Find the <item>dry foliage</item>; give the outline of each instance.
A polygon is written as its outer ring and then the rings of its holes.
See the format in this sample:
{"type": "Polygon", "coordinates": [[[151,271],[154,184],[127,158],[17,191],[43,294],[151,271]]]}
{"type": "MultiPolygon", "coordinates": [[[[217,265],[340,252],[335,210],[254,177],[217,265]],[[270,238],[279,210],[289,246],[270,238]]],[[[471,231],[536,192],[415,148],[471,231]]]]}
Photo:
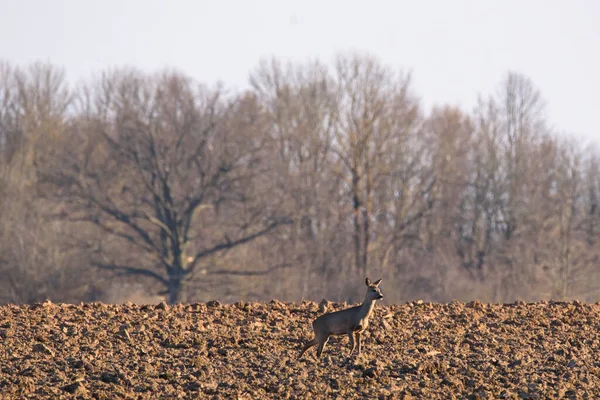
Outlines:
{"type": "Polygon", "coordinates": [[[204,85],[173,69],[148,74],[132,69],[111,69],[74,88],[67,86],[63,70],[40,62],[25,68],[0,63],[0,270],[3,274],[0,302],[29,302],[46,298],[64,301],[90,300],[111,292],[114,282],[143,285],[149,297],[165,296],[170,303],[220,299],[227,302],[273,298],[291,300],[329,298],[356,302],[361,294],[348,284],[358,275],[381,276],[396,288],[390,299],[395,302],[417,297],[435,301],[479,299],[483,301],[539,300],[544,298],[598,300],[600,163],[598,149],[559,139],[545,123],[544,99],[529,78],[509,71],[495,95],[482,99],[472,113],[448,106],[423,110],[408,74],[391,68],[369,54],[341,53],[330,68],[319,61],[285,65],[275,59],[262,61],[250,75],[251,90],[233,94],[221,86],[204,85]]]}

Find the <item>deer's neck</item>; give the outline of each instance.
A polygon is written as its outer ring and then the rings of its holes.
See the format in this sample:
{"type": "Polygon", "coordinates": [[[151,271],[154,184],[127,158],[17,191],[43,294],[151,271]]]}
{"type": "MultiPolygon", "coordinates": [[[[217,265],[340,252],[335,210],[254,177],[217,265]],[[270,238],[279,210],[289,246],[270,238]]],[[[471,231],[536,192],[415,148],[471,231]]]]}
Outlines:
{"type": "Polygon", "coordinates": [[[361,307],[361,319],[368,319],[372,313],[375,305],[376,300],[372,299],[365,299],[361,307]]]}

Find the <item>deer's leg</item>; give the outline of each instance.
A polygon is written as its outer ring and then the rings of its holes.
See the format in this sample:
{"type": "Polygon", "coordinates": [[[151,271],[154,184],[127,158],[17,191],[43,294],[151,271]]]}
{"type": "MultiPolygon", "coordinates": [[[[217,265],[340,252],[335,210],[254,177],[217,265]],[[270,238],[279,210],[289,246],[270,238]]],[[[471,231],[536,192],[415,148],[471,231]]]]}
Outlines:
{"type": "Polygon", "coordinates": [[[351,356],[356,347],[355,334],[351,329],[348,333],[347,332],[350,342],[351,350],[350,354],[351,356]]]}
{"type": "Polygon", "coordinates": [[[307,350],[318,343],[315,336],[315,338],[314,338],[305,344],[298,358],[300,359],[305,352],[307,350]]]}
{"type": "Polygon", "coordinates": [[[319,338],[319,345],[317,349],[317,358],[320,358],[321,354],[324,349],[329,337],[328,336],[324,338],[325,339],[319,338]]]}
{"type": "Polygon", "coordinates": [[[361,333],[357,332],[356,333],[356,339],[358,351],[358,355],[362,354],[361,353],[361,333]]]}

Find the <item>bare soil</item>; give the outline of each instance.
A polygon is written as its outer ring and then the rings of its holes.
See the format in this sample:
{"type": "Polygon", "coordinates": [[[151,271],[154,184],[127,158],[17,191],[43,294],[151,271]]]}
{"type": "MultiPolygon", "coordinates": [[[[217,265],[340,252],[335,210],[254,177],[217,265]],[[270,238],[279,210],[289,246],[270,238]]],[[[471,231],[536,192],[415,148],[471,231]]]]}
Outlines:
{"type": "MultiPolygon", "coordinates": [[[[263,398],[563,398],[600,398],[600,376],[599,305],[550,302],[502,305],[471,303],[434,304],[418,302],[392,306],[377,305],[368,330],[363,336],[363,355],[350,359],[348,337],[331,338],[319,362],[315,357],[315,348],[310,349],[301,360],[296,359],[303,344],[312,337],[311,321],[320,314],[318,304],[311,302],[296,304],[273,301],[269,303],[238,303],[224,306],[216,302],[168,307],[165,303],[154,306],[90,304],[58,305],[48,302],[26,306],[0,306],[0,397],[5,398],[210,398],[254,399],[263,398]]],[[[328,311],[344,308],[346,304],[330,304],[328,311]]]]}

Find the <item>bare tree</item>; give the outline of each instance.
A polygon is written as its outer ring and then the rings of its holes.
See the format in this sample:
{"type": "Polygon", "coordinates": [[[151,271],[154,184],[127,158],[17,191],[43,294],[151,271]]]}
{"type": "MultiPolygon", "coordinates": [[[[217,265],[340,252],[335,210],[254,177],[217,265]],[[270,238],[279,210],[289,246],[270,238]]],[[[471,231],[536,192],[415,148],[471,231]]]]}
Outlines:
{"type": "Polygon", "coordinates": [[[7,63],[0,63],[0,188],[0,213],[2,217],[0,227],[0,252],[2,256],[2,283],[0,301],[18,303],[36,301],[48,296],[64,301],[73,301],[85,291],[84,266],[79,266],[77,254],[64,247],[62,238],[70,233],[63,223],[48,221],[44,212],[51,204],[37,196],[38,182],[37,166],[53,149],[61,146],[65,124],[68,117],[68,109],[71,104],[71,93],[63,70],[50,64],[37,62],[26,68],[14,67],[7,63]],[[77,274],[72,268],[77,264],[77,274]]]}
{"type": "Polygon", "coordinates": [[[490,257],[494,252],[496,235],[500,232],[501,208],[503,193],[501,146],[501,135],[498,109],[492,101],[487,102],[480,99],[479,103],[475,111],[474,120],[475,137],[473,143],[472,153],[470,154],[471,164],[465,176],[467,180],[467,186],[460,197],[459,207],[455,223],[457,234],[456,248],[464,269],[468,271],[472,277],[481,281],[485,279],[486,267],[493,266],[494,262],[490,257]]]}
{"type": "MultiPolygon", "coordinates": [[[[203,260],[218,253],[247,243],[272,231],[289,220],[278,214],[277,201],[268,201],[264,185],[257,184],[261,179],[261,159],[268,150],[261,135],[261,119],[251,99],[226,100],[221,89],[197,88],[193,81],[180,74],[166,71],[158,76],[146,76],[134,71],[117,71],[103,76],[98,85],[83,92],[84,117],[72,123],[72,147],[58,157],[45,181],[58,189],[56,193],[66,204],[63,215],[72,221],[85,221],[93,224],[106,234],[107,241],[91,246],[95,254],[94,265],[125,275],[137,275],[152,279],[165,288],[171,303],[180,301],[184,283],[194,274],[203,260]],[[111,248],[125,243],[132,252],[113,258],[111,248]]],[[[205,266],[203,274],[265,273],[267,271],[244,271],[211,269],[205,266]]]]}
{"type": "Polygon", "coordinates": [[[556,162],[552,172],[552,185],[547,196],[547,202],[551,210],[543,235],[541,246],[545,251],[542,258],[546,270],[550,275],[552,287],[551,296],[555,298],[566,299],[577,297],[582,298],[598,294],[597,284],[599,276],[597,269],[598,253],[594,246],[590,246],[590,223],[594,223],[593,198],[589,198],[590,183],[586,178],[586,168],[593,168],[594,158],[586,159],[586,154],[576,143],[564,140],[557,147],[556,162]]]}
{"type": "MultiPolygon", "coordinates": [[[[410,76],[403,74],[396,74],[373,57],[359,54],[339,55],[336,62],[336,77],[339,88],[339,117],[333,149],[339,158],[339,162],[336,167],[336,172],[345,179],[347,190],[350,196],[353,219],[354,262],[356,270],[364,274],[368,267],[368,256],[373,232],[371,225],[375,209],[376,188],[382,188],[382,179],[387,178],[394,188],[389,199],[399,205],[396,215],[402,214],[402,205],[397,203],[411,197],[412,188],[408,182],[412,177],[413,169],[417,168],[412,161],[418,164],[419,156],[418,145],[414,140],[420,117],[418,106],[410,91],[410,76]]],[[[396,221],[396,231],[401,231],[404,221],[396,221]]],[[[382,209],[381,218],[387,213],[382,209]]]]}
{"type": "Polygon", "coordinates": [[[600,157],[596,147],[588,147],[586,154],[586,165],[582,174],[582,178],[584,181],[584,193],[583,214],[585,217],[580,228],[586,232],[586,241],[591,248],[597,243],[600,232],[599,226],[600,224],[600,211],[599,207],[600,197],[600,157]]]}
{"type": "Polygon", "coordinates": [[[20,104],[15,69],[5,60],[0,63],[0,152],[5,163],[11,162],[13,155],[17,152],[18,143],[23,137],[21,118],[22,114],[22,108],[20,104]]]}
{"type": "Polygon", "coordinates": [[[455,217],[459,209],[461,197],[468,187],[469,178],[472,168],[473,155],[476,145],[474,137],[474,126],[470,117],[457,108],[447,106],[433,109],[425,124],[425,136],[432,153],[431,162],[436,178],[435,183],[431,191],[431,196],[436,202],[434,209],[428,216],[424,229],[425,236],[424,241],[427,248],[432,251],[438,245],[446,239],[455,237],[456,223],[455,217]]]}
{"type": "Polygon", "coordinates": [[[336,84],[325,66],[319,62],[310,62],[306,64],[283,66],[277,59],[263,60],[251,74],[250,82],[264,107],[270,122],[270,136],[277,149],[271,160],[272,168],[278,171],[277,185],[287,194],[286,207],[295,220],[294,226],[287,228],[289,235],[279,235],[279,240],[274,240],[278,250],[273,253],[297,265],[298,274],[295,278],[303,284],[292,283],[293,288],[300,288],[300,298],[308,296],[311,291],[338,290],[330,285],[336,281],[328,280],[328,275],[341,273],[344,263],[346,238],[340,231],[342,222],[339,213],[342,179],[332,174],[332,163],[334,156],[331,150],[337,114],[336,84]]]}
{"type": "Polygon", "coordinates": [[[503,205],[504,233],[508,240],[517,229],[518,221],[522,220],[524,211],[522,204],[522,199],[526,189],[526,180],[531,162],[527,156],[533,143],[545,130],[544,113],[545,103],[542,99],[539,90],[535,88],[531,80],[515,72],[509,72],[504,80],[499,97],[501,122],[505,133],[505,140],[504,147],[505,153],[506,199],[503,205]]]}

